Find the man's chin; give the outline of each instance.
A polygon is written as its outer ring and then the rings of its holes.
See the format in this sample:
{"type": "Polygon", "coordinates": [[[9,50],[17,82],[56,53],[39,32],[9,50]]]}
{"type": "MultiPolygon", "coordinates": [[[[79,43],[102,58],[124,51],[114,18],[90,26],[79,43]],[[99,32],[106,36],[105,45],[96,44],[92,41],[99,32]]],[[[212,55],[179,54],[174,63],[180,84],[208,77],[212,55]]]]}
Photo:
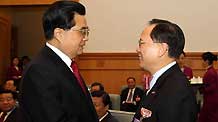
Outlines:
{"type": "Polygon", "coordinates": [[[139,65],[141,69],[144,69],[144,66],[142,62],[140,62],[139,65]]]}
{"type": "Polygon", "coordinates": [[[83,50],[79,50],[77,53],[77,55],[81,55],[83,52],[83,50]]]}

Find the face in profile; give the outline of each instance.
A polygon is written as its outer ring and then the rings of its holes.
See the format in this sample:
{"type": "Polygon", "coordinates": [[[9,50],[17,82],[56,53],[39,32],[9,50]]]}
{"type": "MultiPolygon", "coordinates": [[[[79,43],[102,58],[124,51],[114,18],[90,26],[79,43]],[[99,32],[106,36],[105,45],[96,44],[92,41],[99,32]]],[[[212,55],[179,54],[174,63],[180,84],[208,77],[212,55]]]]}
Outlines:
{"type": "Polygon", "coordinates": [[[4,93],[0,94],[0,108],[3,112],[7,112],[14,108],[16,104],[16,102],[13,97],[12,93],[4,93]]]}
{"type": "Polygon", "coordinates": [[[86,43],[87,40],[88,42],[88,34],[89,30],[86,21],[85,16],[80,15],[76,13],[74,19],[76,24],[72,28],[68,30],[64,30],[64,32],[62,32],[62,36],[59,36],[61,44],[61,47],[60,45],[61,50],[65,50],[63,51],[71,57],[69,58],[74,58],[78,55],[82,54],[83,52],[84,47],[86,43]],[[64,41],[61,41],[62,40],[64,41]]]}
{"type": "Polygon", "coordinates": [[[154,67],[155,63],[156,62],[160,59],[157,58],[159,57],[158,50],[159,52],[158,44],[160,43],[154,43],[150,36],[151,31],[152,31],[155,26],[156,25],[149,25],[149,26],[145,28],[140,37],[140,39],[138,43],[139,43],[137,50],[136,49],[139,59],[139,61],[140,67],[146,70],[150,71],[151,67],[154,67]]]}

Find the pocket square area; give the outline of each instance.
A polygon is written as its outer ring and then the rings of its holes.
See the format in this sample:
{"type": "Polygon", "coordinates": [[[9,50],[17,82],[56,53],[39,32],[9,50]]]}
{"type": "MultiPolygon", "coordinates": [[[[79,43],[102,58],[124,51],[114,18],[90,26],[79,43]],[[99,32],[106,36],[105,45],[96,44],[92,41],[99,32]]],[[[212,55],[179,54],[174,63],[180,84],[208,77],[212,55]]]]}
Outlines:
{"type": "Polygon", "coordinates": [[[143,118],[146,118],[151,117],[152,113],[152,111],[142,107],[141,110],[141,114],[143,118]]]}

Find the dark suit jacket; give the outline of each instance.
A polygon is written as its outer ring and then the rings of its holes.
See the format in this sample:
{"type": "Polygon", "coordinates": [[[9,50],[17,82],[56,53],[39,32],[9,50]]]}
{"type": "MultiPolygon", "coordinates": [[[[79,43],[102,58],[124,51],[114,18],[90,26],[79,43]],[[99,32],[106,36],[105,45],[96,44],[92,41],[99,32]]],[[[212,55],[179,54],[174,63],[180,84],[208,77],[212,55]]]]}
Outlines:
{"type": "Polygon", "coordinates": [[[88,91],[86,87],[87,96],[83,91],[76,78],[73,74],[69,67],[63,62],[59,56],[46,46],[41,51],[36,58],[32,60],[24,73],[21,86],[20,103],[21,106],[25,111],[28,117],[28,122],[98,122],[98,118],[90,96],[88,91]]]}
{"type": "Polygon", "coordinates": [[[19,107],[16,107],[8,116],[4,122],[26,122],[26,120],[24,115],[20,109],[19,107]]]}
{"type": "MultiPolygon", "coordinates": [[[[137,108],[139,105],[140,101],[136,102],[136,105],[132,104],[124,104],[121,102],[126,101],[128,95],[129,89],[130,88],[126,88],[121,91],[120,100],[120,110],[124,111],[135,112],[137,108]]],[[[136,86],[133,97],[133,101],[137,101],[136,100],[137,95],[138,97],[142,98],[142,96],[144,92],[143,90],[137,87],[136,86]]]]}
{"type": "Polygon", "coordinates": [[[103,119],[99,122],[118,122],[118,121],[114,116],[113,117],[109,111],[108,110],[108,115],[103,119]]]}
{"type": "Polygon", "coordinates": [[[149,92],[147,96],[145,94],[136,113],[134,117],[138,119],[142,116],[140,112],[142,107],[151,111],[152,112],[151,117],[150,117],[143,119],[143,122],[196,122],[197,112],[197,108],[196,99],[187,79],[180,69],[178,65],[176,64],[169,69],[160,76],[157,80],[155,84],[149,92]]]}

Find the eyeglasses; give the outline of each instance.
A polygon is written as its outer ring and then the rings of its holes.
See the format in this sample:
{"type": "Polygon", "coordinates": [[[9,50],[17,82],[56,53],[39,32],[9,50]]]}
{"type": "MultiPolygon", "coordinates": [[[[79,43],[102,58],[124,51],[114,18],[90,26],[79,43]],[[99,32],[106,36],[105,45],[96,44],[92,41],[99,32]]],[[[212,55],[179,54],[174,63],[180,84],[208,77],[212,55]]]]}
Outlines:
{"type": "Polygon", "coordinates": [[[139,39],[138,43],[139,47],[143,44],[146,44],[144,43],[146,42],[141,39],[139,39]]]}
{"type": "Polygon", "coordinates": [[[9,98],[2,98],[1,97],[0,102],[8,101],[7,102],[14,100],[13,99],[12,97],[7,97],[9,98]]]}
{"type": "Polygon", "coordinates": [[[90,31],[88,27],[81,27],[83,28],[77,30],[75,29],[71,29],[74,31],[79,31],[83,36],[84,37],[88,37],[89,35],[89,31],[90,31]]]}
{"type": "MultiPolygon", "coordinates": [[[[144,44],[149,42],[146,42],[140,38],[138,42],[139,47],[144,44]]],[[[159,42],[153,41],[153,44],[157,44],[157,43],[161,44],[165,42],[159,42]]]]}

